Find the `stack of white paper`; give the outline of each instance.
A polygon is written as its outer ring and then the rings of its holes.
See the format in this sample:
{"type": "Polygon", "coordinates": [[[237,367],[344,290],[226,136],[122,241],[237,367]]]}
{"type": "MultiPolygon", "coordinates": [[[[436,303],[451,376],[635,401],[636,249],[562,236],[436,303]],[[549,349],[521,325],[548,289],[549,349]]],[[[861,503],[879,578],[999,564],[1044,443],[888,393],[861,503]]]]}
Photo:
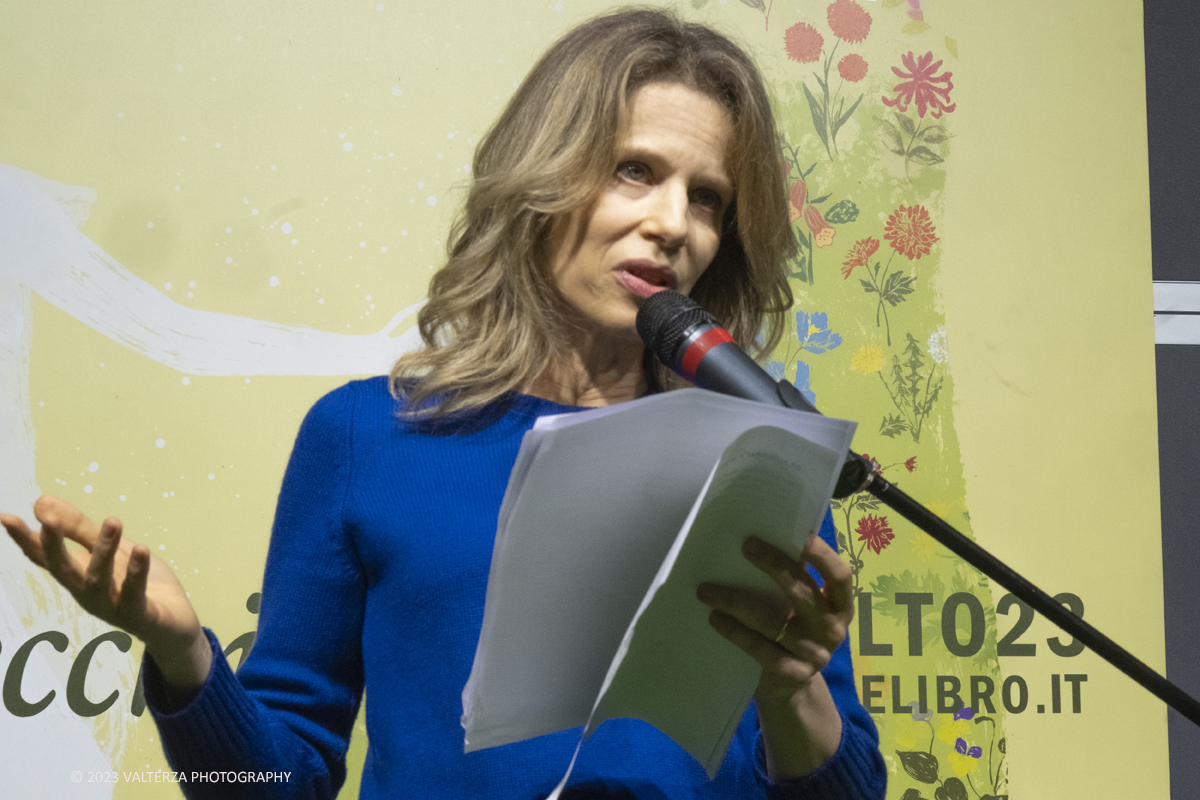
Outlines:
{"type": "Polygon", "coordinates": [[[523,441],[500,511],[481,635],[462,702],[467,752],[583,725],[586,735],[607,718],[636,717],[655,725],[715,774],[758,680],[759,665],[707,625],[708,609],[694,597],[699,582],[710,581],[779,592],[771,580],[740,556],[741,541],[751,533],[796,556],[823,515],[854,432],[853,423],[697,390],[682,390],[606,408],[539,419],[523,441]]]}

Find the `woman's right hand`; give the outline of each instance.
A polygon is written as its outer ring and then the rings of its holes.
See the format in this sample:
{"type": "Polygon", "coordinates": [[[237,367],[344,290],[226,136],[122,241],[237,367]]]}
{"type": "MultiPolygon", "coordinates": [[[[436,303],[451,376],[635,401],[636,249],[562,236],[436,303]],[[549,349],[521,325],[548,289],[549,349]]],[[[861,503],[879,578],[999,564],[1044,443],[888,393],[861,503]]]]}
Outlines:
{"type": "Polygon", "coordinates": [[[212,659],[211,647],[187,595],[170,566],[152,555],[144,543],[135,545],[122,538],[122,523],[112,516],[99,525],[64,500],[44,495],[35,503],[34,514],[42,526],[40,534],[32,532],[19,517],[0,513],[0,522],[29,559],[46,570],[71,593],[86,611],[142,639],[169,686],[184,690],[201,686],[207,677],[212,659]],[[64,538],[81,544],[86,550],[66,549],[64,538]]]}

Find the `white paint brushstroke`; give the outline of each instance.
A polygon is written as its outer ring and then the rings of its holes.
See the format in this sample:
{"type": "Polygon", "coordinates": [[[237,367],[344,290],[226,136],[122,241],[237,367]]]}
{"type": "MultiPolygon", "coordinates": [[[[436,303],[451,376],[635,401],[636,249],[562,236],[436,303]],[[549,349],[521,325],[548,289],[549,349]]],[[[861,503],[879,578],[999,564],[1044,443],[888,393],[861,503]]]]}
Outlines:
{"type": "MultiPolygon", "coordinates": [[[[424,304],[420,302],[399,312],[378,332],[365,335],[340,334],[194,309],[176,303],[135,275],[80,232],[97,194],[94,189],[67,185],[0,163],[0,455],[0,509],[16,511],[32,522],[32,504],[41,493],[36,483],[35,434],[30,411],[29,374],[32,333],[32,292],[109,338],[160,363],[188,373],[217,375],[354,375],[386,373],[398,355],[421,346],[415,326],[393,338],[392,333],[424,304]]],[[[27,561],[6,535],[0,539],[0,636],[10,654],[31,635],[49,629],[65,630],[73,646],[60,655],[44,644],[34,651],[25,674],[26,697],[35,700],[53,688],[57,696],[46,710],[26,720],[9,719],[0,728],[0,746],[9,765],[5,785],[35,793],[60,786],[73,797],[110,800],[113,784],[68,784],[70,772],[111,770],[120,762],[130,725],[125,718],[138,666],[129,658],[119,676],[121,697],[99,720],[87,720],[71,713],[65,702],[66,673],[76,648],[111,628],[81,611],[66,592],[27,561]]],[[[103,696],[107,688],[92,687],[103,696]]]]}
{"type": "Polygon", "coordinates": [[[418,304],[402,310],[377,333],[362,335],[342,334],[195,309],[176,303],[152,285],[136,276],[75,228],[70,217],[37,184],[12,167],[0,166],[0,285],[27,287],[55,306],[113,340],[160,363],[191,374],[228,375],[373,375],[387,372],[398,356],[420,344],[415,328],[394,339],[390,332],[419,308],[418,304]]]}
{"type": "MultiPolygon", "coordinates": [[[[106,771],[119,763],[127,737],[128,723],[107,726],[103,747],[98,744],[95,721],[77,717],[65,703],[65,688],[72,650],[59,654],[45,643],[34,650],[27,664],[21,694],[34,702],[53,689],[57,696],[43,712],[27,719],[8,718],[0,728],[0,751],[8,755],[8,785],[31,797],[52,788],[91,800],[111,800],[113,784],[72,784],[71,771],[106,771]]],[[[35,476],[35,433],[30,413],[29,371],[32,336],[31,291],[18,278],[14,264],[0,264],[0,455],[0,510],[30,509],[39,494],[35,476]]],[[[6,535],[0,541],[0,637],[9,657],[32,635],[50,629],[65,630],[76,648],[110,628],[78,610],[72,598],[42,571],[32,566],[6,535]]],[[[58,216],[70,226],[84,224],[95,191],[81,187],[67,187],[26,172],[28,184],[35,187],[58,208],[58,216]]],[[[131,664],[120,677],[122,701],[130,697],[136,674],[131,664]]],[[[4,236],[11,201],[0,192],[0,237],[4,236]]]]}

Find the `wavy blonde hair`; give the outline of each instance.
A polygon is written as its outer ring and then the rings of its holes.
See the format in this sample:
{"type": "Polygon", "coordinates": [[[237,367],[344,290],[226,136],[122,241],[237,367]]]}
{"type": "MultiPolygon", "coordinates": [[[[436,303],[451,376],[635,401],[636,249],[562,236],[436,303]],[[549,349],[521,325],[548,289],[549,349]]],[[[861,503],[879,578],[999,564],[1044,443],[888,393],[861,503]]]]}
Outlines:
{"type": "MultiPolygon", "coordinates": [[[[734,130],[728,168],[734,181],[735,199],[725,216],[718,253],[689,294],[723,322],[741,346],[760,357],[774,349],[782,334],[785,314],[793,302],[785,265],[796,246],[788,217],[785,182],[767,92],[752,60],[727,38],[704,26],[683,22],[668,12],[641,9],[616,12],[587,21],[560,38],[539,60],[475,151],[471,190],[450,234],[447,263],[431,280],[428,302],[417,315],[424,348],[401,356],[390,374],[390,387],[412,413],[437,416],[482,406],[531,382],[564,353],[572,324],[570,311],[550,276],[549,232],[555,219],[590,203],[613,178],[618,139],[627,118],[627,101],[634,89],[652,82],[675,82],[715,98],[730,115],[734,130]]],[[[686,384],[648,355],[645,366],[650,385],[671,389],[686,384]]]]}

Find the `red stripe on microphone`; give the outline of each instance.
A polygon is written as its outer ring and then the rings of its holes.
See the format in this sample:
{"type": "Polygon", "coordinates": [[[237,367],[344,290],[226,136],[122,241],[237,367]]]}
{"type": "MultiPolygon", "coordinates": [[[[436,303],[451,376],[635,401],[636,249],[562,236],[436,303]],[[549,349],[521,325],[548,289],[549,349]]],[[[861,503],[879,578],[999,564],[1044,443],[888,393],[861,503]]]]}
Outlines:
{"type": "Polygon", "coordinates": [[[695,371],[709,350],[721,344],[735,341],[731,335],[724,329],[714,327],[697,338],[686,350],[681,362],[681,371],[684,377],[691,382],[695,382],[695,371]]]}

